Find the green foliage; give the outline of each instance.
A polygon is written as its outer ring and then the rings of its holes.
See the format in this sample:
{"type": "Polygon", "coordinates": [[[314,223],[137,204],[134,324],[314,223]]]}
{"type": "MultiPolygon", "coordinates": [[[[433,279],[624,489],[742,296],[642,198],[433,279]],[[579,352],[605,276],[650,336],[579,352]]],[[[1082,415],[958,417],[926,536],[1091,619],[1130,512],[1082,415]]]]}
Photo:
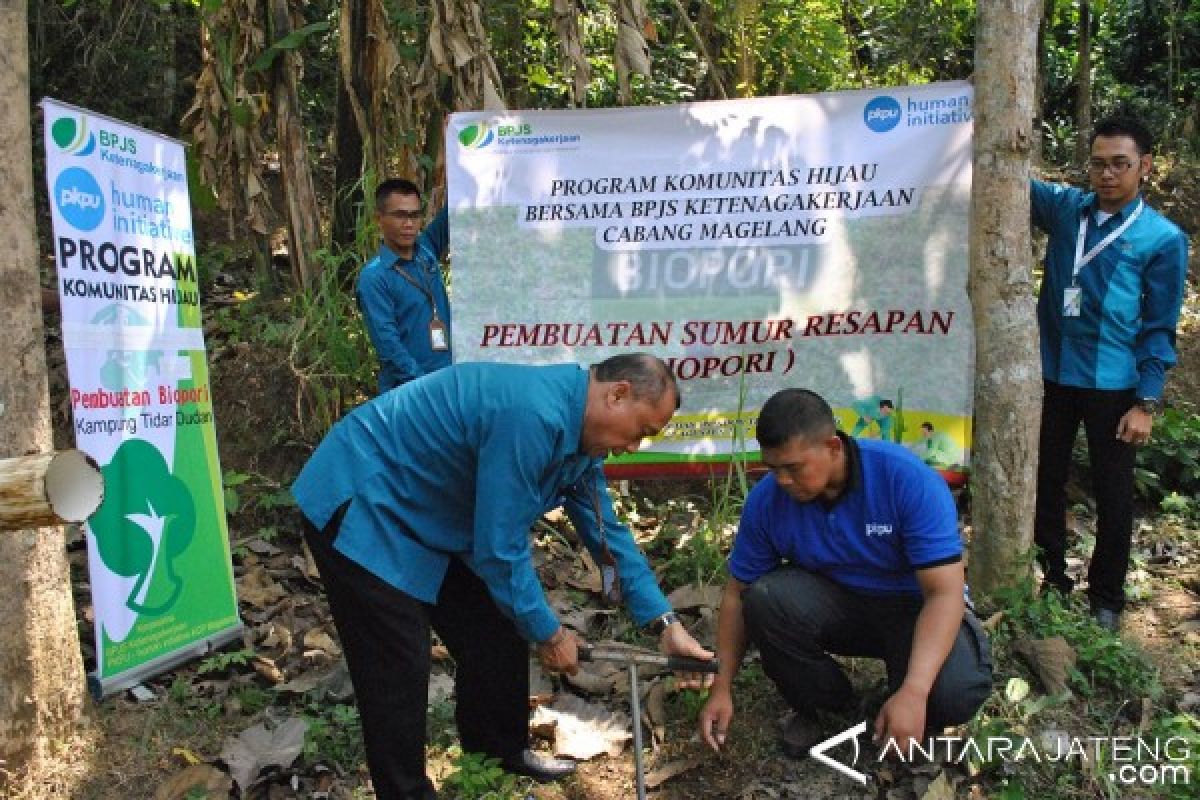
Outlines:
{"type": "Polygon", "coordinates": [[[328,706],[313,702],[306,707],[302,716],[308,724],[303,750],[304,759],[311,764],[318,762],[331,763],[344,771],[354,770],[366,760],[362,740],[361,721],[357,707],[353,705],[339,704],[328,706]]]}
{"type": "Polygon", "coordinates": [[[219,652],[201,661],[197,669],[197,674],[222,673],[235,666],[248,666],[255,653],[253,649],[246,648],[238,650],[219,652]]]}
{"type": "Polygon", "coordinates": [[[1155,697],[1162,693],[1157,670],[1145,655],[1115,634],[1098,626],[1085,610],[1072,604],[1065,604],[1056,592],[1046,592],[1035,598],[1031,581],[1027,579],[1018,586],[1001,589],[996,593],[996,604],[1007,611],[1000,628],[1001,638],[1009,640],[1018,636],[1037,638],[1062,637],[1074,648],[1078,660],[1069,677],[1071,687],[1086,696],[1101,688],[1115,691],[1126,697],[1130,695],[1155,697]]]}
{"type": "Polygon", "coordinates": [[[463,800],[501,800],[508,798],[524,796],[524,789],[528,789],[529,781],[505,772],[501,767],[498,759],[488,757],[480,753],[460,753],[454,762],[456,769],[444,780],[444,786],[450,790],[453,797],[463,800]]]}
{"type": "Polygon", "coordinates": [[[357,260],[353,253],[337,259],[325,250],[317,254],[323,265],[313,286],[296,294],[293,305],[296,316],[290,361],[300,381],[303,416],[297,420],[303,435],[317,440],[348,410],[374,395],[376,363],[352,292],[342,284],[340,267],[343,260],[357,260]]]}
{"type": "Polygon", "coordinates": [[[1195,797],[1195,786],[1200,777],[1200,718],[1190,713],[1183,712],[1172,716],[1159,718],[1144,737],[1164,744],[1170,742],[1169,758],[1162,759],[1157,763],[1186,768],[1187,780],[1168,781],[1157,787],[1161,797],[1171,800],[1190,800],[1195,797]]]}
{"type": "Polygon", "coordinates": [[[249,72],[265,71],[271,68],[276,60],[282,53],[299,48],[305,43],[310,36],[328,31],[331,27],[331,23],[327,20],[315,22],[293,31],[271,44],[254,62],[249,68],[249,72]]]}
{"type": "MultiPolygon", "coordinates": [[[[1139,494],[1151,502],[1162,503],[1173,494],[1193,498],[1200,497],[1200,414],[1191,413],[1189,409],[1166,408],[1155,420],[1151,439],[1148,443],[1138,448],[1135,472],[1135,482],[1139,494]]],[[[1170,502],[1180,506],[1180,498],[1170,502]]]]}

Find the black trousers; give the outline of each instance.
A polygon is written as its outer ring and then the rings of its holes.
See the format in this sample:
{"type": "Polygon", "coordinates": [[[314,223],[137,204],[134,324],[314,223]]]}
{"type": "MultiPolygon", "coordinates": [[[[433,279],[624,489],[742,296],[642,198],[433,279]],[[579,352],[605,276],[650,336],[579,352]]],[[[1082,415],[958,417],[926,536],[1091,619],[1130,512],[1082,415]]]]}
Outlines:
{"type": "MultiPolygon", "coordinates": [[[[879,658],[885,662],[890,690],[895,693],[907,674],[914,630],[924,599],[920,597],[880,597],[852,592],[827,578],[796,567],[782,567],[758,579],[743,592],[743,614],[749,638],[760,650],[764,670],[793,709],[805,713],[815,710],[843,711],[852,708],[856,693],[842,669],[830,655],[879,658]]],[[[967,611],[957,637],[931,689],[926,708],[926,727],[934,730],[968,721],[988,697],[992,687],[992,660],[989,640],[974,614],[967,611]]]]}
{"type": "Polygon", "coordinates": [[[453,558],[435,605],[424,603],[391,586],[333,548],[339,517],[321,533],[305,520],[305,535],[322,579],[350,673],[361,718],[367,762],[378,800],[432,800],[437,796],[425,773],[426,720],[432,626],[455,660],[456,719],[463,751],[479,752],[504,760],[518,755],[528,744],[529,646],[495,604],[482,581],[458,560],[453,558]]]}
{"type": "Polygon", "coordinates": [[[1040,549],[1039,559],[1047,581],[1069,591],[1073,584],[1065,574],[1067,542],[1065,489],[1074,442],[1080,423],[1084,424],[1092,476],[1092,487],[1097,506],[1096,542],[1088,570],[1088,595],[1094,607],[1122,611],[1125,604],[1124,585],[1130,553],[1132,536],[1135,447],[1116,438],[1119,419],[1134,405],[1135,390],[1102,390],[1076,388],[1045,381],[1040,435],[1035,525],[1035,542],[1040,549]]]}

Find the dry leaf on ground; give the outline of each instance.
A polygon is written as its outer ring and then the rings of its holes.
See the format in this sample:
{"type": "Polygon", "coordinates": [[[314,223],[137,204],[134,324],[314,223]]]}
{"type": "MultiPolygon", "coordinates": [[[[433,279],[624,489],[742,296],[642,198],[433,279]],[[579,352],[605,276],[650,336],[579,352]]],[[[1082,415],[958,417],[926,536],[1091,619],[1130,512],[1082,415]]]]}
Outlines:
{"type": "Polygon", "coordinates": [[[588,703],[575,695],[566,694],[561,696],[551,705],[539,707],[534,714],[532,724],[536,726],[554,725],[554,754],[584,761],[604,753],[613,758],[619,756],[624,748],[625,742],[632,738],[629,717],[621,712],[613,712],[600,705],[588,703]]]}
{"type": "Polygon", "coordinates": [[[229,766],[232,777],[244,793],[256,780],[263,769],[274,766],[282,768],[289,767],[302,751],[308,723],[300,718],[291,716],[271,729],[264,723],[251,727],[240,734],[226,739],[221,752],[221,759],[229,766]]]}

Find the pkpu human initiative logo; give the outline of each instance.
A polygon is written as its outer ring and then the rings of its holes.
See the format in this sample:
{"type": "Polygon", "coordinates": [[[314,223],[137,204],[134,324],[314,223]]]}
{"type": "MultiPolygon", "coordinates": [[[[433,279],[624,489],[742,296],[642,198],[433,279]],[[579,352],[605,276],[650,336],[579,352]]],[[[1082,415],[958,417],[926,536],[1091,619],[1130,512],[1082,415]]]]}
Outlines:
{"type": "Polygon", "coordinates": [[[881,95],[868,102],[864,109],[864,122],[868,128],[875,132],[880,133],[888,132],[898,125],[903,114],[900,104],[895,98],[885,95],[881,95]]]}
{"type": "Polygon", "coordinates": [[[81,167],[71,167],[60,173],[54,184],[54,201],[59,212],[70,225],[80,231],[86,232],[91,231],[99,226],[105,216],[105,203],[103,193],[98,183],[91,173],[81,167]]]}

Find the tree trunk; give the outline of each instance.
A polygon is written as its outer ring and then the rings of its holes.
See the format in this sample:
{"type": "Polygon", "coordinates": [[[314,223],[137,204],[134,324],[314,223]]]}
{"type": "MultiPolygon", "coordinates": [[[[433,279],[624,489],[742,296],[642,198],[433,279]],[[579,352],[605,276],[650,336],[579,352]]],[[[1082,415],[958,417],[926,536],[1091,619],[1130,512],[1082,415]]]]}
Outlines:
{"type": "Polygon", "coordinates": [[[1032,282],[1028,175],[1031,150],[1037,25],[1041,8],[1040,0],[984,0],[978,4],[975,95],[975,145],[970,242],[970,295],[974,312],[976,346],[975,403],[975,432],[971,485],[973,532],[970,553],[970,580],[973,590],[984,596],[1020,578],[1030,562],[1036,481],[1038,429],[1041,404],[1041,383],[1032,282]]]}
{"type": "MultiPolygon", "coordinates": [[[[274,87],[274,111],[276,118],[277,145],[279,149],[284,192],[287,208],[290,256],[297,285],[306,288],[311,285],[319,268],[314,257],[320,246],[319,211],[311,173],[300,109],[297,84],[297,57],[290,49],[278,55],[274,87]]],[[[293,31],[288,0],[271,0],[270,15],[273,41],[278,41],[293,31]]]]}
{"type": "Polygon", "coordinates": [[[361,180],[364,166],[364,140],[356,116],[355,99],[367,94],[363,79],[362,60],[367,48],[366,35],[366,0],[342,0],[339,28],[339,77],[335,129],[335,191],[333,203],[333,220],[331,240],[344,248],[355,244],[358,212],[364,196],[361,180]]]}
{"type": "MultiPolygon", "coordinates": [[[[50,744],[67,740],[82,714],[85,684],[61,526],[21,531],[0,536],[0,586],[4,586],[4,600],[0,604],[0,764],[0,795],[8,773],[35,776],[50,762],[50,744]]],[[[0,117],[0,149],[9,156],[0,162],[0,183],[4,188],[0,217],[0,308],[5,309],[5,345],[0,350],[0,458],[49,451],[52,446],[36,244],[29,106],[29,70],[26,2],[0,2],[0,102],[6,110],[0,117]]]]}
{"type": "Polygon", "coordinates": [[[1090,57],[1091,37],[1090,0],[1080,0],[1077,73],[1076,78],[1076,121],[1077,133],[1075,145],[1075,162],[1077,166],[1083,165],[1090,156],[1090,131],[1092,126],[1091,101],[1091,61],[1090,57]]]}

